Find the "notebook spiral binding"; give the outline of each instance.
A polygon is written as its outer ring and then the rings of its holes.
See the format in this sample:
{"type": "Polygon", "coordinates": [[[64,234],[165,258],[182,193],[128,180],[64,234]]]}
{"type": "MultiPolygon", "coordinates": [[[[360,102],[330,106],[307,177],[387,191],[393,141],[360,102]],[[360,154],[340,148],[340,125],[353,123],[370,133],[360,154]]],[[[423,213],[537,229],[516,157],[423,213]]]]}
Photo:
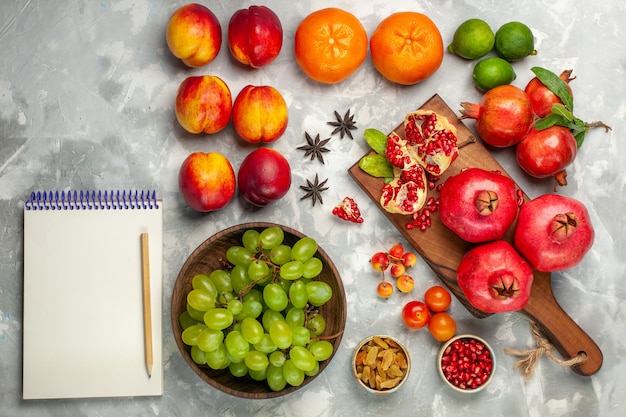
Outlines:
{"type": "Polygon", "coordinates": [[[158,209],[158,203],[156,195],[156,191],[138,190],[112,190],[108,191],[82,190],[64,191],[32,192],[29,199],[25,203],[25,210],[115,210],[138,209],[158,209]]]}

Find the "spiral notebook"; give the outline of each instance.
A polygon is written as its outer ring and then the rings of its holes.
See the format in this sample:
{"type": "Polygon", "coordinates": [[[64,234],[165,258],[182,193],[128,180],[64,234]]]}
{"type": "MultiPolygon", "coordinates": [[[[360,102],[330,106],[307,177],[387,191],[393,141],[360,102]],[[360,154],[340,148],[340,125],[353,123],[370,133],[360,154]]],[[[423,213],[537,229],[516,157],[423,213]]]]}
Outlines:
{"type": "Polygon", "coordinates": [[[139,396],[163,395],[162,344],[162,262],[163,208],[154,191],[69,191],[69,192],[34,192],[24,206],[24,307],[23,330],[23,399],[34,399],[139,396]],[[149,270],[149,295],[144,294],[143,270],[149,270]],[[147,233],[147,251],[142,252],[141,235],[147,233]],[[147,327],[151,330],[151,340],[146,339],[147,327]]]}

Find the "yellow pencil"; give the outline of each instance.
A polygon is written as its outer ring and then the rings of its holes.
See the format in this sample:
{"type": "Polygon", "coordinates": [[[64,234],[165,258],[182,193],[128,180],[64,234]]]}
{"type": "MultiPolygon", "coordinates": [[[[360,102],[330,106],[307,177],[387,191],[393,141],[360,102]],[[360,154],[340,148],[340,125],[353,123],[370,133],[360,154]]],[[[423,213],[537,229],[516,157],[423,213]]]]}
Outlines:
{"type": "Polygon", "coordinates": [[[144,330],[145,359],[148,376],[151,377],[153,364],[152,336],[151,313],[150,279],[149,258],[149,238],[148,233],[141,233],[141,248],[142,270],[143,296],[143,308],[144,330]]]}

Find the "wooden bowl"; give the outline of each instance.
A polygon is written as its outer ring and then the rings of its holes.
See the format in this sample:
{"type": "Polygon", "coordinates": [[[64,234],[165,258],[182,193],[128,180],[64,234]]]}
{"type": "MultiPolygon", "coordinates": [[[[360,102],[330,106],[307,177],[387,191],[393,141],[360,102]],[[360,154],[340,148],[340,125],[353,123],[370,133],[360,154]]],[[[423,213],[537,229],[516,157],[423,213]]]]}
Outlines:
{"type": "Polygon", "coordinates": [[[222,370],[214,370],[205,365],[198,365],[191,359],[190,352],[191,348],[182,342],[181,336],[182,332],[179,317],[187,308],[187,295],[192,288],[192,278],[198,273],[209,273],[213,270],[224,268],[226,250],[233,245],[241,245],[241,238],[246,229],[255,229],[259,231],[270,226],[277,226],[283,229],[286,243],[290,246],[305,235],[288,227],[272,223],[254,222],[242,224],[225,229],[212,236],[195,249],[181,268],[174,286],[171,303],[171,322],[175,339],[182,356],[190,367],[200,378],[213,387],[234,396],[251,399],[262,399],[279,397],[295,391],[305,386],[324,370],[339,348],[346,320],[346,302],[345,291],[339,274],[333,262],[324,250],[318,245],[317,257],[322,261],[323,267],[322,271],[316,279],[323,281],[330,285],[333,291],[333,297],[320,308],[320,314],[326,319],[326,328],[322,336],[336,336],[329,340],[334,347],[332,356],[319,364],[320,369],[316,376],[307,376],[299,387],[287,385],[282,391],[272,391],[265,381],[256,381],[248,376],[240,377],[232,376],[228,369],[222,370]]]}

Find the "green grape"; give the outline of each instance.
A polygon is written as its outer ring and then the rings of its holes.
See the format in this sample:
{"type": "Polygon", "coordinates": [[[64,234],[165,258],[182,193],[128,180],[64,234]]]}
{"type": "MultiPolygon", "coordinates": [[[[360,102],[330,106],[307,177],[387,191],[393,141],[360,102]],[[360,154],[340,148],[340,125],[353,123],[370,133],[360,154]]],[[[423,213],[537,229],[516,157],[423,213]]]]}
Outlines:
{"type": "Polygon", "coordinates": [[[267,369],[266,377],[269,388],[275,392],[283,390],[287,386],[287,382],[284,377],[283,372],[282,366],[275,366],[270,363],[267,369]]]}
{"type": "Polygon", "coordinates": [[[240,321],[248,317],[256,319],[263,312],[263,307],[262,303],[254,299],[244,300],[242,306],[242,311],[234,317],[240,321]]]}
{"type": "Polygon", "coordinates": [[[269,330],[272,324],[276,321],[285,321],[285,320],[281,313],[277,311],[269,309],[265,311],[264,310],[261,321],[264,329],[269,332],[269,330]]]}
{"type": "Polygon", "coordinates": [[[282,367],[286,359],[286,356],[284,352],[279,350],[270,353],[268,357],[269,361],[269,363],[275,367],[279,367],[278,368],[282,367]]]}
{"type": "Polygon", "coordinates": [[[316,361],[315,367],[312,370],[308,371],[304,371],[304,374],[307,376],[313,377],[319,373],[320,367],[319,362],[316,361]]]}
{"type": "Polygon", "coordinates": [[[302,262],[297,260],[293,260],[284,264],[280,266],[279,274],[281,278],[288,280],[294,280],[300,278],[303,274],[304,266],[302,262]]]}
{"type": "Polygon", "coordinates": [[[292,330],[285,321],[277,320],[272,323],[269,330],[270,337],[279,349],[287,349],[292,343],[292,330]]]}
{"type": "Polygon", "coordinates": [[[248,374],[248,368],[245,363],[246,362],[242,361],[237,363],[233,362],[228,366],[228,368],[231,374],[232,375],[236,377],[242,377],[248,374]]]}
{"type": "Polygon", "coordinates": [[[190,354],[191,358],[196,364],[201,365],[205,365],[206,363],[206,359],[205,352],[204,352],[196,345],[195,345],[191,347],[190,354]]]}
{"type": "Polygon", "coordinates": [[[245,339],[240,331],[231,330],[225,337],[224,341],[224,345],[229,355],[234,362],[238,362],[244,359],[250,350],[249,349],[250,345],[246,339],[245,339]]]}
{"type": "Polygon", "coordinates": [[[292,247],[291,254],[292,260],[298,260],[304,263],[314,255],[317,251],[317,242],[313,238],[309,237],[300,238],[292,247]]]}
{"type": "Polygon", "coordinates": [[[206,325],[200,323],[191,326],[187,328],[182,332],[181,336],[182,340],[186,345],[191,346],[197,345],[198,336],[205,328],[206,330],[206,325]]]}
{"type": "Polygon", "coordinates": [[[267,367],[262,370],[258,371],[257,371],[250,369],[248,371],[249,376],[254,380],[257,381],[265,381],[267,377],[267,371],[268,371],[267,367]]]}
{"type": "Polygon", "coordinates": [[[192,285],[193,289],[203,289],[207,291],[215,298],[217,298],[218,292],[217,288],[213,282],[209,277],[209,275],[205,274],[196,274],[192,279],[192,285]]]}
{"type": "Polygon", "coordinates": [[[306,289],[309,303],[315,306],[320,306],[326,303],[332,296],[332,289],[329,284],[321,281],[313,281],[306,284],[306,289]]]}
{"type": "Polygon", "coordinates": [[[284,231],[280,228],[276,226],[270,226],[260,232],[259,240],[260,240],[263,250],[272,249],[283,243],[284,237],[284,231]]]}
{"type": "Polygon", "coordinates": [[[215,308],[207,311],[204,316],[204,322],[207,327],[217,330],[223,330],[233,324],[234,318],[233,314],[229,310],[219,307],[221,308],[215,308]]]}
{"type": "Polygon", "coordinates": [[[235,295],[231,292],[221,292],[218,299],[219,304],[223,305],[227,305],[230,301],[235,300],[235,295]]]}
{"type": "Polygon", "coordinates": [[[261,371],[267,368],[269,364],[268,356],[264,353],[256,350],[252,350],[247,353],[244,360],[248,369],[255,371],[261,371]]]}
{"type": "Polygon", "coordinates": [[[191,316],[188,311],[184,311],[180,314],[179,319],[179,323],[181,327],[183,330],[191,326],[192,325],[197,324],[200,322],[192,317],[191,316]]]}
{"type": "Polygon", "coordinates": [[[246,317],[241,323],[241,331],[243,336],[248,342],[250,344],[254,345],[261,342],[264,333],[264,329],[262,325],[259,321],[254,318],[246,317]]]}
{"type": "Polygon", "coordinates": [[[243,234],[241,239],[244,247],[253,253],[257,252],[259,248],[260,238],[260,234],[257,230],[253,229],[247,229],[243,234]]]}
{"type": "Polygon", "coordinates": [[[249,279],[253,282],[263,285],[263,281],[270,277],[271,279],[269,266],[264,260],[255,260],[249,264],[247,272],[249,279]]]}
{"type": "Polygon", "coordinates": [[[241,265],[247,267],[254,258],[253,254],[254,253],[242,246],[235,245],[228,248],[226,252],[226,257],[229,262],[234,265],[241,265]]]}
{"type": "Polygon", "coordinates": [[[287,312],[285,316],[285,320],[292,329],[299,326],[304,326],[305,318],[305,312],[304,308],[291,307],[287,312]]]}
{"type": "Polygon", "coordinates": [[[220,269],[211,272],[209,276],[211,280],[215,285],[219,293],[229,293],[233,291],[233,288],[231,282],[230,275],[227,271],[220,269]]]}
{"type": "Polygon", "coordinates": [[[288,294],[289,290],[289,289],[294,281],[284,280],[279,280],[279,285],[282,287],[286,294],[288,294]]]}
{"type": "Polygon", "coordinates": [[[268,308],[278,312],[282,311],[286,308],[289,301],[287,294],[281,285],[274,283],[270,283],[265,286],[263,290],[263,297],[264,301],[268,308]]]}
{"type": "Polygon", "coordinates": [[[203,322],[203,318],[205,313],[205,311],[201,311],[194,308],[188,303],[187,302],[186,310],[190,317],[195,320],[199,322],[203,322]]]}
{"type": "Polygon", "coordinates": [[[303,383],[305,375],[303,371],[297,367],[295,365],[291,359],[287,359],[282,367],[283,371],[283,375],[288,384],[295,386],[299,386],[303,383]]]}
{"type": "Polygon", "coordinates": [[[268,333],[264,333],[262,338],[260,342],[256,344],[253,345],[254,349],[262,352],[268,354],[272,352],[277,350],[278,348],[271,338],[271,337],[268,333]]]}
{"type": "Polygon", "coordinates": [[[289,297],[290,301],[294,307],[299,308],[304,308],[308,302],[308,297],[306,289],[306,284],[301,280],[297,280],[292,283],[289,289],[289,297]]]}
{"type": "Polygon", "coordinates": [[[264,302],[263,301],[263,296],[261,291],[255,288],[252,288],[248,293],[243,296],[243,301],[254,300],[260,303],[264,302]]]}
{"type": "Polygon", "coordinates": [[[215,307],[216,300],[207,290],[203,289],[193,289],[188,293],[187,297],[187,301],[191,307],[197,310],[202,311],[206,311],[215,307]]]}
{"type": "Polygon", "coordinates": [[[307,322],[306,326],[309,330],[312,336],[317,336],[321,335],[324,331],[326,327],[326,323],[324,317],[320,314],[316,314],[309,318],[307,322]]]}
{"type": "Polygon", "coordinates": [[[302,326],[297,326],[292,329],[292,345],[297,346],[306,346],[310,341],[310,331],[306,327],[302,326]]]}
{"type": "Polygon", "coordinates": [[[272,262],[276,265],[283,265],[291,260],[291,247],[285,244],[281,244],[271,250],[269,255],[272,262]]]}
{"type": "Polygon", "coordinates": [[[218,348],[214,350],[209,352],[205,352],[206,362],[208,366],[215,370],[223,369],[229,366],[231,362],[228,358],[225,345],[221,343],[218,348]]]}
{"type": "Polygon", "coordinates": [[[199,348],[205,352],[209,352],[214,350],[218,348],[223,342],[224,338],[224,333],[220,330],[215,330],[207,327],[197,336],[197,344],[199,348]]]}
{"type": "Polygon", "coordinates": [[[312,257],[305,262],[304,261],[303,278],[314,278],[318,276],[323,269],[323,263],[318,257],[312,257]]]}
{"type": "Polygon", "coordinates": [[[309,371],[313,370],[317,361],[315,359],[312,354],[309,350],[302,346],[293,346],[289,352],[290,359],[297,368],[303,371],[309,371]]]}
{"type": "Polygon", "coordinates": [[[230,275],[231,279],[231,283],[234,292],[238,294],[246,289],[250,285],[251,281],[247,274],[247,267],[240,265],[235,265],[231,271],[230,275]]]}
{"type": "Polygon", "coordinates": [[[227,309],[234,315],[236,315],[240,313],[243,309],[243,303],[238,299],[231,299],[227,304],[227,309]]]}
{"type": "Polygon", "coordinates": [[[333,345],[329,341],[325,340],[318,340],[308,346],[308,349],[311,353],[316,361],[320,362],[330,358],[333,352],[333,345]]]}

